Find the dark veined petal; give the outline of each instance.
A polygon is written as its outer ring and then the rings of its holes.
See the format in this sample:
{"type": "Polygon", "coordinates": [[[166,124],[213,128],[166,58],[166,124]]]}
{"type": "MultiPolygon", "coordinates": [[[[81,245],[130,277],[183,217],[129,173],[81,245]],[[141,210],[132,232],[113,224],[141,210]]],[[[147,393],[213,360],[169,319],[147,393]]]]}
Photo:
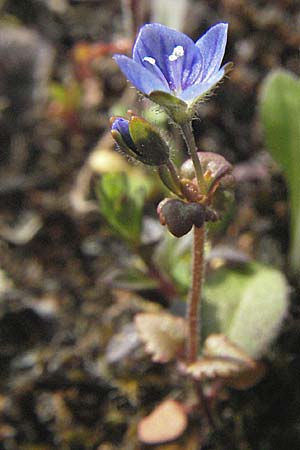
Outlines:
{"type": "Polygon", "coordinates": [[[144,67],[126,56],[122,55],[114,55],[114,59],[117,63],[124,74],[127,78],[138,90],[147,95],[154,91],[158,90],[160,91],[169,92],[163,82],[156,76],[144,67]]]}
{"type": "Polygon", "coordinates": [[[196,45],[200,51],[202,57],[203,63],[201,72],[200,81],[207,81],[214,73],[218,71],[221,65],[224,56],[227,38],[228,23],[218,23],[207,31],[196,43],[196,45]]]}
{"type": "Polygon", "coordinates": [[[126,119],[121,117],[117,117],[114,121],[111,127],[111,130],[115,130],[119,132],[124,142],[129,148],[134,150],[136,147],[131,137],[129,130],[129,121],[126,119]]]}
{"type": "Polygon", "coordinates": [[[138,35],[133,51],[133,58],[137,63],[141,64],[158,77],[158,69],[161,75],[165,78],[171,90],[178,90],[178,88],[185,86],[192,71],[196,69],[197,73],[193,78],[199,77],[201,66],[199,63],[201,56],[199,51],[195,44],[187,35],[160,24],[155,23],[153,24],[147,24],[142,27],[138,35]]]}
{"type": "Polygon", "coordinates": [[[224,68],[221,68],[220,70],[207,80],[208,81],[198,83],[191,86],[182,92],[179,96],[180,99],[184,101],[189,102],[194,100],[203,95],[207,92],[211,90],[224,76],[226,72],[224,68]]]}

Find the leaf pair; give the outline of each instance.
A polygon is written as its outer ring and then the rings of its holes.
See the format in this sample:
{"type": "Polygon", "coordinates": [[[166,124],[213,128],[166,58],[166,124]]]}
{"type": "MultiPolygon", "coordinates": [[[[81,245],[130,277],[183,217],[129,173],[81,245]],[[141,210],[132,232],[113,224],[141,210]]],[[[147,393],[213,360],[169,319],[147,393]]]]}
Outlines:
{"type": "MultiPolygon", "coordinates": [[[[189,365],[181,364],[183,374],[192,376],[195,380],[204,381],[222,381],[222,383],[238,389],[247,389],[259,382],[266,372],[263,364],[252,359],[239,347],[222,334],[214,334],[207,338],[204,345],[204,356],[200,358],[194,363],[189,365]]],[[[145,345],[146,349],[151,355],[154,362],[167,362],[173,359],[182,357],[182,351],[186,336],[186,325],[184,319],[165,313],[140,313],[135,318],[135,324],[139,335],[145,345]]],[[[167,399],[162,402],[147,416],[138,423],[138,436],[141,441],[148,444],[155,444],[169,442],[181,436],[188,424],[188,409],[186,405],[172,399],[167,399]]]]}
{"type": "MultiPolygon", "coordinates": [[[[205,340],[203,351],[203,357],[199,358],[195,363],[188,365],[182,363],[183,372],[190,375],[197,380],[221,380],[226,384],[239,389],[246,389],[254,385],[261,379],[265,372],[264,366],[260,363],[251,358],[248,354],[222,334],[212,334],[205,340]]],[[[139,336],[145,345],[146,351],[152,355],[152,360],[156,362],[166,363],[174,359],[182,359],[183,354],[182,351],[184,346],[186,335],[186,324],[184,319],[173,316],[167,313],[140,313],[135,318],[135,323],[139,336]]]]}

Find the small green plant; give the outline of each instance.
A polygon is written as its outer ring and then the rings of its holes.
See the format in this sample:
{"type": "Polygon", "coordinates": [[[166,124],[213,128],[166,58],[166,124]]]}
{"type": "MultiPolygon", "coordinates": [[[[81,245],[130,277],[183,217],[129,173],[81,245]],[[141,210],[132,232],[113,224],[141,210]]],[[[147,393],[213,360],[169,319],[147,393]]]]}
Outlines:
{"type": "MultiPolygon", "coordinates": [[[[220,220],[226,208],[224,201],[234,186],[232,167],[224,157],[216,153],[198,151],[193,133],[192,123],[208,94],[228,72],[232,64],[221,65],[227,40],[227,24],[220,23],[214,26],[195,43],[188,36],[159,24],[146,24],[140,31],[133,50],[133,58],[116,54],[115,59],[126,76],[143,95],[159,105],[181,131],[190,157],[179,168],[174,162],[176,155],[170,149],[160,129],[145,119],[128,110],[128,117],[112,117],[111,132],[120,150],[130,159],[154,168],[169,194],[158,206],[157,211],[160,222],[168,230],[157,246],[145,245],[142,220],[145,191],[131,187],[131,180],[120,174],[106,175],[100,180],[97,190],[102,213],[118,235],[123,238],[143,261],[148,270],[143,275],[127,271],[127,283],[134,285],[139,278],[148,288],[147,277],[167,296],[170,304],[175,297],[187,295],[185,318],[173,315],[165,310],[136,314],[135,325],[141,340],[155,362],[165,363],[176,360],[179,373],[193,383],[197,399],[195,408],[204,413],[208,425],[215,431],[219,429],[214,410],[205,393],[204,384],[214,384],[218,386],[229,386],[239,389],[247,389],[257,383],[265,374],[265,366],[259,361],[277,334],[287,307],[287,282],[280,272],[257,263],[246,263],[238,270],[222,268],[214,272],[204,285],[206,227],[220,220]]],[[[141,422],[138,431],[141,441],[151,444],[171,440],[183,433],[187,423],[186,409],[182,403],[166,400],[141,422]],[[171,414],[178,419],[177,427],[172,423],[171,432],[155,429],[155,425],[171,414]]]]}

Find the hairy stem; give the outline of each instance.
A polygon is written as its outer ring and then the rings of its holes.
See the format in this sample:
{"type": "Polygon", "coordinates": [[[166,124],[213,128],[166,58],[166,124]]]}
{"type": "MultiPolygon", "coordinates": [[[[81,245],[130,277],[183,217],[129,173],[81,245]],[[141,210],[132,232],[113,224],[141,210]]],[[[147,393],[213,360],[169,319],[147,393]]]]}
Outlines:
{"type": "Polygon", "coordinates": [[[197,180],[201,193],[206,194],[207,188],[204,177],[203,172],[200,161],[197,154],[197,149],[195,139],[193,133],[192,126],[191,122],[187,122],[183,124],[182,123],[181,127],[183,135],[185,141],[193,163],[195,170],[197,180]]]}
{"type": "Polygon", "coordinates": [[[201,301],[202,285],[204,266],[204,254],[205,232],[205,227],[204,225],[200,228],[194,226],[193,262],[192,275],[192,286],[189,298],[187,313],[187,321],[188,333],[186,355],[187,353],[187,360],[190,364],[197,359],[200,336],[201,315],[200,312],[201,301]]]}
{"type": "MultiPolygon", "coordinates": [[[[190,294],[187,312],[187,320],[188,332],[186,354],[187,362],[191,364],[197,360],[199,345],[200,345],[201,323],[201,299],[203,278],[204,266],[204,255],[205,233],[205,227],[204,225],[200,228],[194,226],[193,266],[192,271],[192,286],[190,294]]],[[[202,385],[199,380],[194,380],[194,385],[198,400],[199,406],[205,415],[207,422],[211,429],[217,431],[217,426],[204,393],[202,385]]]]}

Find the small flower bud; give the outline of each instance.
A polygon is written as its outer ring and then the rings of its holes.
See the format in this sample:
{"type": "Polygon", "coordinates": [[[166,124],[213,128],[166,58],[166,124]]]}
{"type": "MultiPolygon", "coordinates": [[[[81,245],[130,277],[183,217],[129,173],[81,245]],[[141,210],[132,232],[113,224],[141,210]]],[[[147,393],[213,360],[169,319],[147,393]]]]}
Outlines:
{"type": "Polygon", "coordinates": [[[167,163],[169,156],[169,149],[167,145],[153,125],[141,117],[131,115],[130,120],[120,117],[110,119],[112,124],[111,129],[112,135],[123,151],[134,159],[138,160],[147,165],[156,166],[160,166],[167,163]]]}

